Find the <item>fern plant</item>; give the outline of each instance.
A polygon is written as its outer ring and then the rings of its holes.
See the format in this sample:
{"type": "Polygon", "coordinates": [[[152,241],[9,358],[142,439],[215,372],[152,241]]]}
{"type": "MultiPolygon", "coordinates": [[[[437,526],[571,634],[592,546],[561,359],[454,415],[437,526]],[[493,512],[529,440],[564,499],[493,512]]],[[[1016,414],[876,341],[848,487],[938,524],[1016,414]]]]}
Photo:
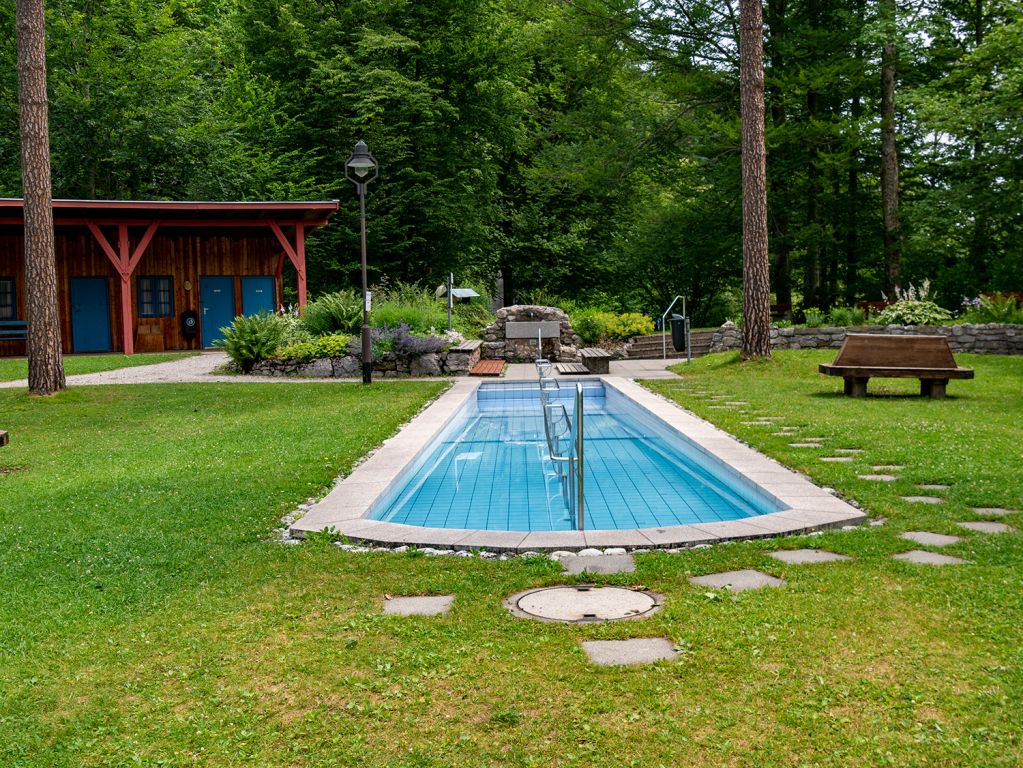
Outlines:
{"type": "Polygon", "coordinates": [[[236,365],[245,373],[249,373],[257,363],[274,356],[286,332],[286,325],[279,316],[268,312],[263,312],[257,315],[236,317],[231,325],[221,329],[223,337],[213,343],[225,351],[236,365]]]}

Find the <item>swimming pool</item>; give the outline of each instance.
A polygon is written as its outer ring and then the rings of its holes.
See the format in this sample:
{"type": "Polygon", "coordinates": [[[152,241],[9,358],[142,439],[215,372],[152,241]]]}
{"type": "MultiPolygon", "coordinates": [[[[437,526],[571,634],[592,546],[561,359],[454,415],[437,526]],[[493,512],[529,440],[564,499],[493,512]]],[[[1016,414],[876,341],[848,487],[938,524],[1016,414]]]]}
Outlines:
{"type": "MultiPolygon", "coordinates": [[[[518,454],[524,462],[536,449],[540,420],[535,379],[490,382],[456,377],[448,390],[340,480],[331,491],[287,526],[292,536],[300,538],[314,532],[327,532],[366,544],[411,545],[449,550],[544,551],[598,547],[684,547],[730,540],[803,533],[864,523],[866,514],[704,420],[622,376],[606,375],[586,380],[586,463],[595,465],[593,431],[610,411],[620,411],[631,434],[617,441],[605,440],[604,464],[612,467],[602,491],[596,491],[597,477],[591,466],[586,478],[585,531],[568,529],[568,515],[557,507],[558,497],[541,471],[522,478],[491,470],[518,454]],[[633,478],[658,475],[657,469],[623,471],[635,440],[653,447],[653,455],[666,453],[663,441],[671,441],[673,465],[661,470],[670,482],[652,482],[657,494],[637,490],[633,478]],[[674,508],[675,519],[713,521],[661,526],[654,521],[670,521],[664,486],[685,481],[700,488],[707,477],[724,486],[719,500],[692,501],[674,508]],[[511,438],[493,459],[464,455],[478,452],[467,441],[459,439],[475,421],[488,426],[491,437],[511,438]],[[405,524],[393,519],[406,498],[431,494],[445,517],[442,525],[439,511],[428,517],[403,511],[405,524]],[[498,428],[488,419],[502,410],[523,416],[498,428]],[[481,498],[507,500],[491,514],[471,500],[481,498]],[[448,459],[449,463],[432,481],[426,468],[448,459]],[[538,516],[542,530],[526,530],[531,516],[538,516]],[[693,459],[698,468],[677,466],[682,459],[693,459]],[[597,528],[611,522],[623,528],[597,528]],[[500,525],[518,525],[522,528],[500,529],[500,525]]],[[[563,390],[572,391],[576,382],[561,379],[563,390]]]]}
{"type": "MultiPolygon", "coordinates": [[[[385,493],[370,508],[365,518],[410,526],[491,531],[568,531],[576,529],[565,487],[549,457],[544,429],[539,385],[534,383],[482,384],[385,493]]],[[[599,380],[582,383],[585,407],[585,528],[589,530],[625,530],[714,523],[755,517],[783,510],[786,506],[612,387],[599,380]]],[[[574,398],[574,388],[562,388],[554,398],[574,398]]]]}

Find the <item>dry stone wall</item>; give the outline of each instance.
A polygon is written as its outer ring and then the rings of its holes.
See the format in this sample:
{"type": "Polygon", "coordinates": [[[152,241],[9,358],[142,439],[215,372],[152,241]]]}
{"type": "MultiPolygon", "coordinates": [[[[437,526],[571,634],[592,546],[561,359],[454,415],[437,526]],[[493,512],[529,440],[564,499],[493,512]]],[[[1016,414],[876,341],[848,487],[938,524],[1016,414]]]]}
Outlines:
{"type": "Polygon", "coordinates": [[[496,320],[485,329],[482,356],[486,359],[499,359],[530,362],[537,358],[537,330],[542,330],[543,357],[556,362],[578,362],[581,340],[572,330],[568,315],[560,308],[534,305],[516,305],[499,309],[496,313],[496,320]]]}
{"type": "MultiPolygon", "coordinates": [[[[947,336],[952,353],[975,353],[1023,355],[1023,326],[1003,324],[960,324],[949,326],[911,326],[895,325],[883,326],[873,325],[849,327],[789,328],[771,328],[771,345],[773,349],[817,349],[841,347],[847,332],[887,335],[942,335],[947,336]]],[[[741,333],[739,328],[732,323],[727,323],[714,333],[710,351],[717,352],[739,349],[741,345],[741,333]]]]}
{"type": "MultiPolygon", "coordinates": [[[[374,376],[385,378],[417,377],[447,375],[464,376],[479,361],[481,352],[481,341],[471,340],[442,352],[425,354],[409,358],[399,357],[392,353],[385,354],[373,361],[374,376]]],[[[305,363],[277,361],[265,361],[256,365],[251,372],[255,375],[287,377],[292,376],[319,378],[362,378],[361,360],[354,355],[337,358],[324,358],[305,363]]]]}

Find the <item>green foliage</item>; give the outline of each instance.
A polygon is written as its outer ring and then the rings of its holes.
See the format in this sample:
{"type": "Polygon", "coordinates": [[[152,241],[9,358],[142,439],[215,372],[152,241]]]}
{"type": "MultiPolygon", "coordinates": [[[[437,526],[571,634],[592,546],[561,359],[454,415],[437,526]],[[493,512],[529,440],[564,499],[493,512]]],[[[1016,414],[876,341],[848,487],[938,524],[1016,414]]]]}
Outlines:
{"type": "Polygon", "coordinates": [[[611,341],[624,341],[635,336],[654,333],[654,323],[649,317],[636,313],[617,314],[591,309],[582,309],[569,316],[574,332],[579,335],[583,343],[591,345],[611,341]]]}
{"type": "Polygon", "coordinates": [[[224,337],[214,342],[215,346],[222,348],[235,363],[246,373],[250,372],[255,365],[274,356],[284,336],[285,324],[281,317],[272,313],[264,312],[256,315],[236,317],[231,326],[220,329],[224,337]]]}
{"type": "Polygon", "coordinates": [[[341,291],[323,295],[306,305],[302,315],[302,322],[312,335],[321,335],[340,333],[353,333],[361,327],[363,315],[361,297],[353,291],[341,291]]]}
{"type": "Polygon", "coordinates": [[[885,308],[877,317],[877,322],[883,324],[914,325],[939,325],[952,319],[951,313],[931,301],[906,299],[897,302],[885,308]]]}
{"type": "Polygon", "coordinates": [[[833,307],[828,316],[828,323],[833,326],[844,326],[846,327],[863,325],[866,321],[866,314],[865,310],[855,307],[833,307]]]}
{"type": "Polygon", "coordinates": [[[371,323],[374,328],[395,327],[405,323],[415,333],[428,333],[432,329],[445,329],[447,325],[446,305],[432,296],[424,295],[414,300],[405,300],[387,299],[378,304],[375,304],[371,313],[371,323]]]}
{"type": "Polygon", "coordinates": [[[323,358],[339,358],[350,354],[350,346],[353,336],[346,334],[332,334],[318,337],[308,341],[300,341],[284,344],[275,351],[274,358],[289,362],[304,363],[323,358]]]}
{"type": "Polygon", "coordinates": [[[992,323],[1023,324],[1023,304],[1011,295],[1000,296],[992,295],[964,301],[964,306],[968,308],[960,318],[960,322],[975,323],[992,323]]]}
{"type": "Polygon", "coordinates": [[[819,327],[823,325],[825,320],[825,313],[818,308],[815,307],[803,308],[803,313],[805,320],[805,325],[808,327],[819,327]]]}

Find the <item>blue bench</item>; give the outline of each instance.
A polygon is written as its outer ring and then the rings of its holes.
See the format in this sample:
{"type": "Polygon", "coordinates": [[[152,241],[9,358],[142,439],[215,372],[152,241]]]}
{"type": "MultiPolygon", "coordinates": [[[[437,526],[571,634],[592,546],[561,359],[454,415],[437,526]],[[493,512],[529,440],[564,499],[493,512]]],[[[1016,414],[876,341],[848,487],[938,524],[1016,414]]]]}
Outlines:
{"type": "Polygon", "coordinates": [[[27,321],[23,320],[0,320],[0,341],[22,341],[27,340],[27,321]]]}

